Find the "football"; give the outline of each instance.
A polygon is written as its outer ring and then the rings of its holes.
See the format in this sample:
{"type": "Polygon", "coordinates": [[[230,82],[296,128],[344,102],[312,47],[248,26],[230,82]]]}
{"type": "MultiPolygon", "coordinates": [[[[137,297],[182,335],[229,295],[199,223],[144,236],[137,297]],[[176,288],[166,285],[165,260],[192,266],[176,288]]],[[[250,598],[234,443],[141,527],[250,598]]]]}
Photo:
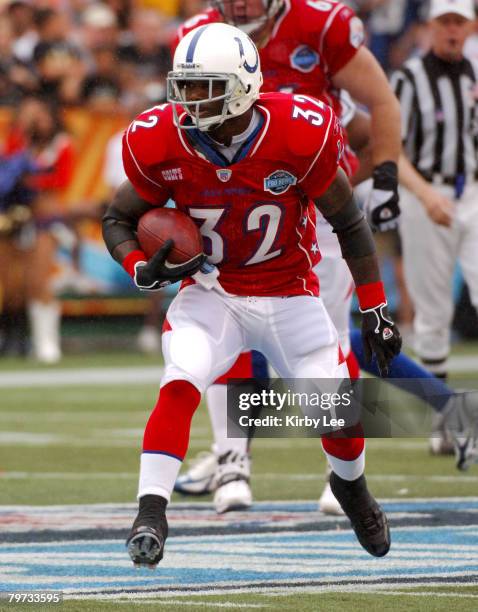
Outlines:
{"type": "Polygon", "coordinates": [[[197,255],[203,252],[203,244],[201,235],[193,220],[186,214],[176,209],[168,208],[157,208],[147,212],[141,217],[138,224],[137,235],[140,246],[148,258],[152,257],[168,239],[174,240],[174,245],[167,258],[170,263],[178,264],[186,262],[197,255]]]}

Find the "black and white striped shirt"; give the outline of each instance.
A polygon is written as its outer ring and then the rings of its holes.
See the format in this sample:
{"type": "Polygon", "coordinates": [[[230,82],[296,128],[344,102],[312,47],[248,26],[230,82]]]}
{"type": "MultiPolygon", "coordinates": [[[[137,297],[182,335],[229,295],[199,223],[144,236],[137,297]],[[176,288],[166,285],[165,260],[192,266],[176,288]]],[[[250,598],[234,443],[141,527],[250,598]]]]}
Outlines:
{"type": "Polygon", "coordinates": [[[406,155],[418,171],[430,180],[437,175],[450,182],[461,179],[468,180],[477,174],[478,128],[478,95],[477,68],[467,59],[452,64],[442,60],[430,52],[426,56],[409,60],[392,77],[392,87],[400,101],[402,117],[402,139],[406,155]]]}

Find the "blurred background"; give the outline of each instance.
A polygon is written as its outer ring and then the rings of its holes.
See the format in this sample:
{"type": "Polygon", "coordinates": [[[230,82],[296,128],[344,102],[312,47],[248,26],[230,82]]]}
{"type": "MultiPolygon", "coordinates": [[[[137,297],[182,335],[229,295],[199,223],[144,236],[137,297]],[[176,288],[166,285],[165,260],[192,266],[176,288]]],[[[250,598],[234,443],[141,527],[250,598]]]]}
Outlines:
{"type": "MultiPolygon", "coordinates": [[[[130,119],[144,109],[165,100],[165,78],[171,64],[170,45],[178,25],[207,6],[200,0],[0,0],[0,364],[10,358],[32,358],[46,364],[58,363],[64,355],[125,348],[152,354],[159,353],[161,321],[175,287],[151,300],[136,292],[127,274],[112,260],[101,241],[100,218],[114,190],[122,181],[121,136],[130,119]]],[[[429,43],[426,21],[427,2],[415,0],[360,0],[348,2],[364,20],[368,33],[367,44],[389,74],[409,56],[426,51],[429,43]]],[[[379,237],[381,260],[392,307],[405,335],[414,314],[401,275],[400,247],[397,234],[391,232],[379,237]]],[[[457,312],[455,331],[459,339],[478,338],[478,322],[457,269],[455,287],[457,312]]],[[[466,54],[478,58],[478,34],[468,40],[466,54]]]]}

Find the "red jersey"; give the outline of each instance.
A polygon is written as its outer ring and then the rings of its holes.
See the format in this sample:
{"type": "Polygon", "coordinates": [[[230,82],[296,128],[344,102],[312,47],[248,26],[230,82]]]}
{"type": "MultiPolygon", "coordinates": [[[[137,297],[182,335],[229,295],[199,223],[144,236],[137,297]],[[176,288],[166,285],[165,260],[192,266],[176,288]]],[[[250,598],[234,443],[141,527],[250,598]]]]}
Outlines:
{"type": "MultiPolygon", "coordinates": [[[[301,93],[313,96],[332,106],[337,115],[341,116],[340,93],[332,84],[332,77],[352,59],[364,41],[364,26],[352,9],[334,0],[327,1],[313,0],[285,0],[285,9],[277,19],[270,38],[265,46],[259,50],[264,84],[261,91],[281,91],[289,93],[301,93]]],[[[191,18],[179,28],[173,46],[174,50],[179,41],[189,32],[199,26],[224,20],[218,10],[212,8],[191,18]]]]}
{"type": "Polygon", "coordinates": [[[191,216],[200,228],[208,261],[219,268],[219,282],[226,292],[237,295],[267,296],[318,295],[318,279],[311,269],[320,259],[315,230],[315,209],[311,199],[322,195],[335,177],[344,146],[340,124],[331,108],[307,96],[276,93],[262,94],[254,106],[259,118],[257,127],[235,156],[235,163],[230,163],[215,150],[207,136],[197,130],[183,130],[174,125],[171,105],[165,104],[145,111],[128,127],[123,140],[123,160],[126,174],[140,196],[155,205],[162,206],[171,198],[175,201],[177,208],[191,216]]]}

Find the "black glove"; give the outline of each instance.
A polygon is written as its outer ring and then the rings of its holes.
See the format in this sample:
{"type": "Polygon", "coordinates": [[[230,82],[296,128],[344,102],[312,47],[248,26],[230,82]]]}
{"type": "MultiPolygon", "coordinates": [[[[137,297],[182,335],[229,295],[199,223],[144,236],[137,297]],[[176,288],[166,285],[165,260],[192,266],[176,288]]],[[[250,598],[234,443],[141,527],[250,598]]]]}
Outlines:
{"type": "Polygon", "coordinates": [[[177,282],[196,273],[207,257],[203,254],[199,254],[183,264],[172,264],[167,261],[167,257],[174,245],[173,240],[169,239],[163,245],[153,256],[148,262],[136,262],[135,267],[134,282],[139,289],[145,291],[156,291],[166,286],[177,282]]]}
{"type": "Polygon", "coordinates": [[[395,229],[398,225],[398,218],[400,214],[398,188],[398,171],[396,162],[387,161],[382,163],[374,169],[373,176],[373,188],[365,204],[365,210],[367,219],[373,230],[378,231],[386,231],[391,229],[395,229]]]}
{"type": "Polygon", "coordinates": [[[381,377],[387,377],[389,373],[389,365],[395,356],[399,354],[402,344],[402,340],[399,331],[393,322],[388,312],[387,304],[382,304],[379,306],[365,310],[361,310],[362,316],[362,338],[365,360],[370,363],[374,354],[376,355],[377,363],[381,377]]]}

